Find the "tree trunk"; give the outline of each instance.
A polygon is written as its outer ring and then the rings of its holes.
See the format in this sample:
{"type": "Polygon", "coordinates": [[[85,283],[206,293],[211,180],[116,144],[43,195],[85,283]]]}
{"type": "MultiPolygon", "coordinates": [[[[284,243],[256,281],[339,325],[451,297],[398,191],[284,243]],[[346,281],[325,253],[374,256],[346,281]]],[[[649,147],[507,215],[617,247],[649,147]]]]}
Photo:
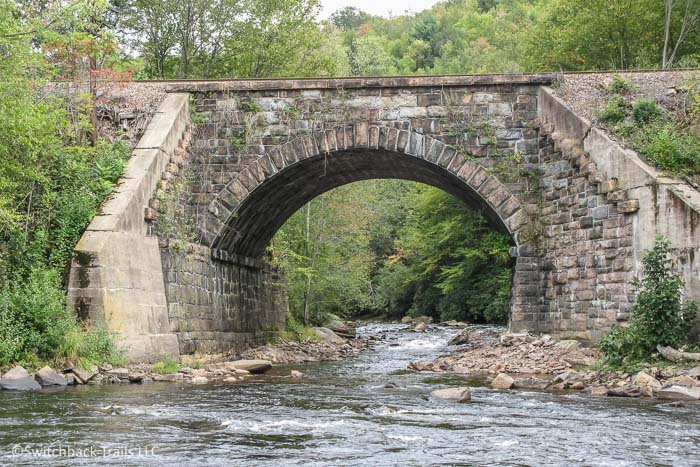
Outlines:
{"type": "MultiPolygon", "coordinates": [[[[307,252],[310,258],[310,267],[313,267],[313,258],[311,254],[310,247],[310,231],[311,209],[311,201],[306,206],[306,227],[305,232],[307,252]]],[[[308,327],[309,317],[309,305],[311,285],[311,276],[310,272],[307,272],[307,280],[306,287],[304,295],[304,325],[308,327]]]]}
{"type": "Polygon", "coordinates": [[[670,44],[671,37],[670,36],[671,31],[670,30],[672,14],[674,0],[665,0],[665,13],[664,36],[664,41],[662,61],[662,68],[665,69],[669,68],[668,64],[668,52],[670,44]]]}
{"type": "Polygon", "coordinates": [[[662,356],[668,360],[675,362],[681,362],[686,360],[695,361],[700,361],[700,353],[694,353],[682,352],[675,349],[669,346],[664,346],[658,345],[657,350],[662,356]]]}

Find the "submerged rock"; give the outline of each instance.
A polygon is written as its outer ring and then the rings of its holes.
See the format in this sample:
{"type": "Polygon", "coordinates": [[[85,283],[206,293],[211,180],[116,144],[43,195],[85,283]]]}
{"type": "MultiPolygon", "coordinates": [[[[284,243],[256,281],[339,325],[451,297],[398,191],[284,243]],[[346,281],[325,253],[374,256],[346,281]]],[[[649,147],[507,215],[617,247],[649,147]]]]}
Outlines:
{"type": "Polygon", "coordinates": [[[471,393],[469,387],[455,387],[457,388],[452,388],[436,390],[433,391],[429,394],[433,397],[441,399],[455,401],[461,403],[467,402],[471,400],[471,393]]]}
{"type": "Polygon", "coordinates": [[[297,370],[291,370],[290,375],[293,378],[300,379],[298,378],[303,378],[304,374],[301,372],[297,370]]]}
{"type": "Polygon", "coordinates": [[[27,370],[20,366],[17,366],[4,374],[0,380],[0,388],[7,390],[20,391],[40,390],[41,388],[40,384],[31,376],[27,370]]]}
{"type": "Polygon", "coordinates": [[[542,390],[546,389],[550,382],[550,381],[538,378],[532,377],[517,379],[514,382],[512,387],[518,389],[527,389],[542,390]]]}
{"type": "Polygon", "coordinates": [[[410,330],[413,332],[425,332],[428,328],[428,324],[425,322],[419,322],[410,330]]]}
{"type": "Polygon", "coordinates": [[[35,375],[35,379],[42,387],[53,386],[67,386],[68,382],[64,376],[59,374],[51,368],[47,366],[43,366],[35,375]]]}

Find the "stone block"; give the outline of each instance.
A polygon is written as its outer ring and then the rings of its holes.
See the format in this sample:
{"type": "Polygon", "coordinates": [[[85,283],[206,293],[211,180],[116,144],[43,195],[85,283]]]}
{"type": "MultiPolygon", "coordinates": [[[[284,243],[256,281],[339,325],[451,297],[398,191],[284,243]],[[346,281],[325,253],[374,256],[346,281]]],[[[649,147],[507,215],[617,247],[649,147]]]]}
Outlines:
{"type": "Polygon", "coordinates": [[[631,199],[633,200],[624,201],[617,203],[617,210],[619,213],[628,214],[636,212],[640,209],[640,205],[639,200],[635,199],[631,199]]]}

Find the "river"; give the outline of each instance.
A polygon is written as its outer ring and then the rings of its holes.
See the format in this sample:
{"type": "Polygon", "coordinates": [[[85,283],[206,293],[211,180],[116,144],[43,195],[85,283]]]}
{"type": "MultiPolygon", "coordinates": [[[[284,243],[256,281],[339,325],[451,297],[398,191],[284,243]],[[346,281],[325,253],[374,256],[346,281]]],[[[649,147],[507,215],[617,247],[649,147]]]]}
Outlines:
{"type": "Polygon", "coordinates": [[[419,374],[405,370],[409,361],[430,359],[446,351],[446,342],[458,331],[435,327],[427,334],[399,332],[401,325],[373,324],[359,329],[361,334],[385,337],[353,361],[277,367],[269,374],[241,384],[183,385],[171,383],[91,386],[33,393],[0,392],[0,464],[42,465],[46,464],[193,465],[429,465],[444,464],[477,465],[597,465],[623,466],[654,465],[700,465],[700,406],[672,407],[654,400],[593,398],[573,393],[560,394],[520,391],[496,391],[454,375],[419,374]],[[472,403],[461,404],[428,398],[428,394],[436,388],[473,384],[472,403]],[[291,369],[299,369],[306,375],[302,380],[285,377],[291,369]],[[399,388],[385,388],[391,381],[399,388]]]}

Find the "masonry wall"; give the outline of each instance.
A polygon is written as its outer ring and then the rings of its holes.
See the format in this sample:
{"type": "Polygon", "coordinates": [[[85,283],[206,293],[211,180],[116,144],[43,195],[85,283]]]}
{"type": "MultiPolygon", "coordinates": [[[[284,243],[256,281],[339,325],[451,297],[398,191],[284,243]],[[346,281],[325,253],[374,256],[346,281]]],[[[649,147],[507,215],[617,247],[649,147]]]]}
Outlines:
{"type": "Polygon", "coordinates": [[[224,359],[250,347],[265,344],[276,332],[285,329],[287,310],[286,281],[276,268],[259,262],[248,266],[213,259],[209,248],[199,245],[189,244],[185,251],[176,251],[166,248],[161,249],[161,253],[167,301],[170,331],[177,335],[180,353],[184,358],[209,359],[224,359]]]}

